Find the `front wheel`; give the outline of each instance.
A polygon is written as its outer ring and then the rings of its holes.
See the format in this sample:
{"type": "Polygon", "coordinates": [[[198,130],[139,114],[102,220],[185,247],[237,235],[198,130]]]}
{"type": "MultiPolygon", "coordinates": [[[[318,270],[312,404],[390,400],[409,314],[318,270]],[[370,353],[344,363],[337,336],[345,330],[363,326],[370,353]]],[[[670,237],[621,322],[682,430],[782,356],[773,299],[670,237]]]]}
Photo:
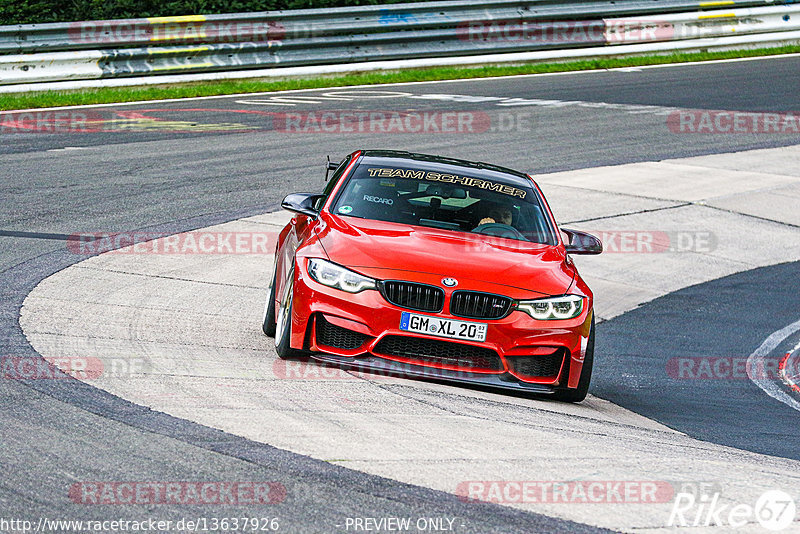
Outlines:
{"type": "Polygon", "coordinates": [[[277,275],[277,260],[271,285],[268,294],[268,298],[265,304],[265,309],[262,324],[262,330],[265,335],[269,337],[275,337],[276,333],[275,302],[276,300],[275,291],[277,275]]]}
{"type": "Polygon", "coordinates": [[[292,348],[290,344],[293,303],[293,285],[294,273],[291,272],[287,281],[283,296],[280,302],[280,306],[277,311],[275,330],[275,342],[276,352],[279,358],[284,359],[290,359],[302,356],[302,352],[292,348]]]}
{"type": "Polygon", "coordinates": [[[582,369],[577,388],[573,389],[560,389],[556,391],[552,398],[562,401],[575,403],[583,401],[587,396],[591,379],[593,365],[594,347],[595,323],[593,317],[588,340],[582,369]]]}

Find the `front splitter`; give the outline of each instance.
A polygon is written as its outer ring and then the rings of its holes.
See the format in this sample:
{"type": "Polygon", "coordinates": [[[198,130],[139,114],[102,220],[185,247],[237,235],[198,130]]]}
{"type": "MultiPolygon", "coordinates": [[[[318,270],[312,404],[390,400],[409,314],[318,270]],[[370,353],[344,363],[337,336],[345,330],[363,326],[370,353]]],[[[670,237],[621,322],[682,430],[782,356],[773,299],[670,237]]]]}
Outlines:
{"type": "Polygon", "coordinates": [[[399,378],[417,378],[502,389],[536,394],[549,395],[555,393],[555,387],[541,384],[522,383],[507,373],[501,374],[491,374],[449,370],[404,363],[396,362],[369,355],[354,357],[346,357],[317,352],[309,352],[309,356],[317,361],[335,364],[343,368],[356,370],[378,375],[399,378]]]}

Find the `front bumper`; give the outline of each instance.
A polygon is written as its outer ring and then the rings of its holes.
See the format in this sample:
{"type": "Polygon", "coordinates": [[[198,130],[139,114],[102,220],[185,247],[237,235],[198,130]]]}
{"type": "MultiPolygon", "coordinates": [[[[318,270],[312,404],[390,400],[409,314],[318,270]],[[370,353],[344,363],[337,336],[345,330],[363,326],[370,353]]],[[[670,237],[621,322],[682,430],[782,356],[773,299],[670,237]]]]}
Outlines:
{"type": "MultiPolygon", "coordinates": [[[[581,315],[571,320],[539,321],[520,311],[512,311],[502,319],[466,319],[448,314],[451,290],[446,288],[443,312],[412,312],[433,317],[487,323],[487,333],[485,342],[464,341],[400,330],[401,314],[410,310],[393,305],[374,289],[352,294],[322,285],[310,278],[301,259],[295,271],[291,344],[293,348],[308,350],[313,358],[351,368],[395,376],[427,378],[544,394],[551,393],[558,388],[574,388],[578,385],[592,320],[591,294],[581,315]],[[415,350],[403,350],[405,339],[415,350]],[[437,349],[428,354],[425,348],[437,349]]],[[[436,285],[441,276],[416,273],[402,273],[407,280],[412,275],[414,282],[436,285]]]]}
{"type": "Polygon", "coordinates": [[[452,382],[510,390],[514,391],[541,394],[551,394],[555,392],[555,386],[549,385],[522,382],[506,374],[500,375],[494,374],[470,373],[466,371],[454,371],[392,361],[369,354],[357,357],[346,357],[320,352],[314,352],[310,354],[313,359],[323,362],[335,364],[343,368],[369,372],[383,376],[402,378],[416,378],[452,382]]]}

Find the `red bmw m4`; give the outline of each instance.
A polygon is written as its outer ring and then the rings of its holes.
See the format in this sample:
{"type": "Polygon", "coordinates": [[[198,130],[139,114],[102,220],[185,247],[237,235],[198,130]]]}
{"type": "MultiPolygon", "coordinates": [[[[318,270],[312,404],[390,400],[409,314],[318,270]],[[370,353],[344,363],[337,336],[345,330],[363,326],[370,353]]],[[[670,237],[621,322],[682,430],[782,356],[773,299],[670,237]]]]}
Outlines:
{"type": "Polygon", "coordinates": [[[279,235],[273,277],[263,319],[263,333],[274,338],[277,353],[280,358],[308,357],[366,371],[459,382],[534,393],[569,402],[584,400],[591,380],[594,346],[593,295],[570,258],[570,254],[600,254],[603,244],[587,233],[559,228],[536,182],[524,173],[489,164],[399,151],[370,150],[353,152],[338,164],[328,164],[333,173],[322,193],[296,193],[285,197],[282,207],[296,214],[279,235]]]}

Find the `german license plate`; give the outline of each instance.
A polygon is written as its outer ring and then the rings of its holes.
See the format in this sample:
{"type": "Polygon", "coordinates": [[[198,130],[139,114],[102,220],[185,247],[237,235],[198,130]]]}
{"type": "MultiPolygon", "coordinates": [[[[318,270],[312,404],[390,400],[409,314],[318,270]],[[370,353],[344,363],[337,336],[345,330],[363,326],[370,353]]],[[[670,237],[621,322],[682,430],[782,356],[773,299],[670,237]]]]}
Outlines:
{"type": "Polygon", "coordinates": [[[406,312],[403,312],[401,318],[400,329],[408,332],[421,333],[441,337],[482,342],[486,340],[487,327],[486,323],[469,322],[428,316],[406,312]]]}

